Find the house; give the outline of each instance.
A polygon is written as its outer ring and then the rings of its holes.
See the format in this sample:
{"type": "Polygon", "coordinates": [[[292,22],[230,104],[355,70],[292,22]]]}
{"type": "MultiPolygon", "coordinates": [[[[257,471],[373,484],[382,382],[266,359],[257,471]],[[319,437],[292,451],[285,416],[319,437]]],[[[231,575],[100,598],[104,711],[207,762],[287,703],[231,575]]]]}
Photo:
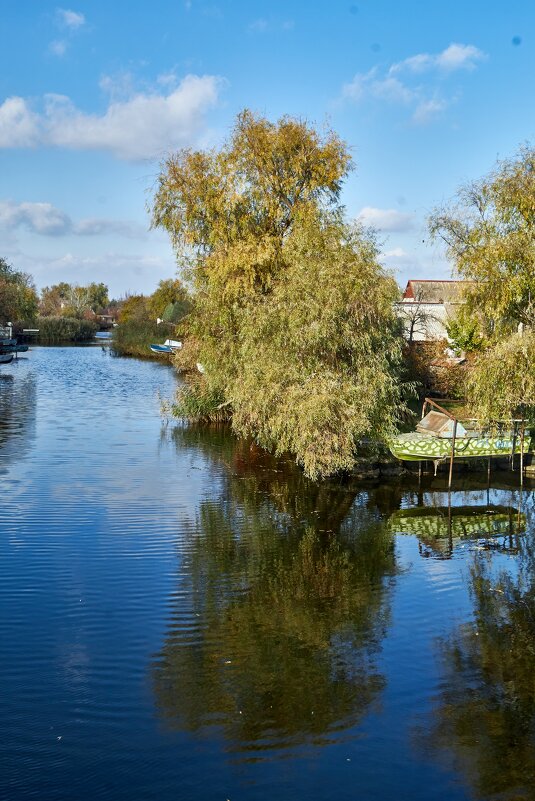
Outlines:
{"type": "Polygon", "coordinates": [[[466,291],[474,284],[470,281],[444,280],[409,280],[401,299],[396,305],[396,309],[403,322],[406,337],[409,342],[426,342],[447,339],[447,328],[448,320],[455,316],[457,308],[463,303],[466,291]]]}
{"type": "Polygon", "coordinates": [[[110,328],[117,324],[118,319],[119,315],[119,309],[113,306],[101,310],[96,316],[97,321],[104,327],[110,328]]]}

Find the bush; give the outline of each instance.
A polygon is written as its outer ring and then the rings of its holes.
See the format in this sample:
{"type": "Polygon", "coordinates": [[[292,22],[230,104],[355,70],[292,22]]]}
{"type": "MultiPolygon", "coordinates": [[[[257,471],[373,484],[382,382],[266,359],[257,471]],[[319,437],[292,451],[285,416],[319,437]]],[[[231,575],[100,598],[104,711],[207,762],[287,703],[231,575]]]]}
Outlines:
{"type": "Polygon", "coordinates": [[[473,414],[486,423],[497,420],[520,416],[528,418],[531,422],[535,422],[535,331],[522,334],[515,334],[482,352],[476,359],[475,365],[468,378],[467,385],[467,397],[473,414]]]}
{"type": "Polygon", "coordinates": [[[181,387],[177,394],[177,402],[172,408],[173,415],[191,422],[211,423],[228,421],[230,417],[230,408],[223,395],[219,390],[208,387],[204,381],[199,378],[181,387]]]}
{"type": "Polygon", "coordinates": [[[39,331],[37,337],[37,341],[42,344],[55,344],[67,342],[86,342],[93,339],[98,328],[97,324],[91,321],[82,320],[73,318],[55,316],[51,317],[38,317],[35,326],[39,331]]]}
{"type": "Polygon", "coordinates": [[[113,331],[113,349],[120,355],[134,356],[142,358],[150,358],[159,359],[169,357],[165,354],[159,355],[150,351],[150,345],[156,343],[162,343],[165,339],[174,337],[173,329],[166,325],[158,325],[154,322],[138,320],[129,320],[118,325],[113,331]]]}

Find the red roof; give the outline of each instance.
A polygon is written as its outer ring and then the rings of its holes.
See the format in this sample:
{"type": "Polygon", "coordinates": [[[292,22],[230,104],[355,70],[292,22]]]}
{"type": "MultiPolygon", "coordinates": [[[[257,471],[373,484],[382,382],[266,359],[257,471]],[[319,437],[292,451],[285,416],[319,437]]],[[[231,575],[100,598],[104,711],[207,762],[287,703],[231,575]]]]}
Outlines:
{"type": "Polygon", "coordinates": [[[450,280],[414,279],[410,279],[403,294],[403,300],[413,300],[428,303],[460,303],[465,290],[475,282],[470,281],[450,280]]]}

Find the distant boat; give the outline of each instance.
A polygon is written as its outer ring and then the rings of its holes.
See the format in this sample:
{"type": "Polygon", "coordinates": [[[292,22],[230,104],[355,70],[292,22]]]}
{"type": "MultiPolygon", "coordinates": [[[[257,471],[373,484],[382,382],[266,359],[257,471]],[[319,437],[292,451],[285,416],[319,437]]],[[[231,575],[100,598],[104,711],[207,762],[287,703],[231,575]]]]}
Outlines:
{"type": "Polygon", "coordinates": [[[182,348],[182,342],[176,340],[170,339],[166,339],[163,344],[150,344],[150,350],[155,353],[165,353],[169,354],[174,352],[182,348]]]}
{"type": "Polygon", "coordinates": [[[16,354],[28,351],[28,345],[19,345],[17,339],[12,336],[12,326],[9,325],[4,327],[0,327],[0,364],[9,364],[13,359],[13,355],[16,354]]]}

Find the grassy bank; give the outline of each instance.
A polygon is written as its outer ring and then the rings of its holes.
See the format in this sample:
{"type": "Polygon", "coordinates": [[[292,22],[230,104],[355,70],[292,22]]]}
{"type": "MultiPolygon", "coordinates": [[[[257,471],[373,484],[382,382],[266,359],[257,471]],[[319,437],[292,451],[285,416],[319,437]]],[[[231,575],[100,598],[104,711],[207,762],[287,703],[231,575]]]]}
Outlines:
{"type": "Polygon", "coordinates": [[[91,321],[81,320],[75,318],[71,318],[58,316],[50,317],[39,317],[35,323],[32,323],[30,327],[40,329],[35,341],[40,344],[45,344],[78,343],[90,341],[93,339],[98,328],[97,324],[91,321]]]}
{"type": "Polygon", "coordinates": [[[150,344],[161,343],[166,339],[173,336],[173,327],[166,325],[161,325],[151,322],[127,321],[113,329],[113,348],[119,355],[158,360],[168,360],[169,356],[165,354],[156,354],[150,351],[150,344]]]}

